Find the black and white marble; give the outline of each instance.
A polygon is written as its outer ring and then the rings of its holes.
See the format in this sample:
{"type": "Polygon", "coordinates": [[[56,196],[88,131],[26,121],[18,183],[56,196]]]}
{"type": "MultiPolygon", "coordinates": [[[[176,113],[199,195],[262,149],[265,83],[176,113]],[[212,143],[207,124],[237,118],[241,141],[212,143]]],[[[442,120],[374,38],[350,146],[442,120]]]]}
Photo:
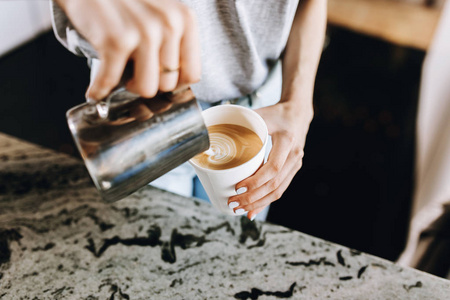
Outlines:
{"type": "Polygon", "coordinates": [[[0,134],[0,299],[280,299],[450,299],[450,282],[413,269],[403,268],[387,261],[279,226],[260,222],[251,222],[242,217],[231,217],[220,215],[208,204],[149,187],[144,188],[125,199],[112,204],[102,202],[80,161],[0,134]]]}

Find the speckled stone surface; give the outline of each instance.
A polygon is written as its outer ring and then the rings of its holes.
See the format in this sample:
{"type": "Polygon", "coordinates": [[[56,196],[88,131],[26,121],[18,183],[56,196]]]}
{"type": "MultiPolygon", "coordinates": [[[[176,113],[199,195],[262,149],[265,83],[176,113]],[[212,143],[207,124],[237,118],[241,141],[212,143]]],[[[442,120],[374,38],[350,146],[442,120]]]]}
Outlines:
{"type": "Polygon", "coordinates": [[[125,199],[112,204],[102,203],[83,166],[78,160],[0,134],[0,299],[281,299],[450,299],[450,282],[412,269],[403,268],[381,259],[272,224],[249,221],[245,218],[221,216],[208,204],[147,187],[125,199]]]}

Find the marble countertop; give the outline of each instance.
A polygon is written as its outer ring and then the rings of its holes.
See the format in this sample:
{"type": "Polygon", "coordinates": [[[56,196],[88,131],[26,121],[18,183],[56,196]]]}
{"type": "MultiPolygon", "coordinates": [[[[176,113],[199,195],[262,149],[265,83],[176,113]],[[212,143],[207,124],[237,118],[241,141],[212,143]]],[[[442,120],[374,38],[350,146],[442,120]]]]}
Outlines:
{"type": "Polygon", "coordinates": [[[281,299],[450,299],[450,282],[413,269],[404,268],[384,260],[279,226],[261,222],[251,222],[243,217],[231,217],[220,215],[209,204],[176,195],[147,186],[125,199],[112,204],[103,203],[79,160],[0,134],[0,299],[281,299]]]}

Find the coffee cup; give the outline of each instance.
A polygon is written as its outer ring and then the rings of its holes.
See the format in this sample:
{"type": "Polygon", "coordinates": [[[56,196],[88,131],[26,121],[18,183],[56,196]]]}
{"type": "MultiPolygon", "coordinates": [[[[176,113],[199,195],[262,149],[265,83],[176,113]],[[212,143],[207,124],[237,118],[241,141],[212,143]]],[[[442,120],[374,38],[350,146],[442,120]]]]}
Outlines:
{"type": "Polygon", "coordinates": [[[202,115],[209,132],[210,144],[210,149],[196,156],[189,161],[194,168],[213,206],[221,212],[228,215],[236,215],[232,209],[228,207],[228,200],[231,196],[236,195],[235,188],[236,184],[254,174],[264,162],[265,153],[268,140],[268,130],[264,121],[257,113],[250,109],[242,106],[234,105],[223,105],[211,107],[203,111],[202,115]],[[243,151],[234,154],[240,159],[231,159],[226,156],[230,153],[223,153],[234,147],[243,151]],[[259,142],[254,141],[249,131],[249,138],[246,138],[248,129],[259,139],[259,142]],[[218,136],[214,136],[213,130],[220,133],[218,136]],[[234,134],[227,134],[227,131],[235,131],[234,134]],[[241,145],[236,145],[236,142],[241,143],[241,145]],[[209,162],[206,158],[211,158],[209,162]]]}

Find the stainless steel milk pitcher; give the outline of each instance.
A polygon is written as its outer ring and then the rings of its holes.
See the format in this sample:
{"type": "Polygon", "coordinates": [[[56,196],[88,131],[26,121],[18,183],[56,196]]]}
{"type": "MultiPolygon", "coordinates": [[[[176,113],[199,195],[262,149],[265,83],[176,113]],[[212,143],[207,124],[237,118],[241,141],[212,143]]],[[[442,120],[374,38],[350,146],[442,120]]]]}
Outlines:
{"type": "Polygon", "coordinates": [[[159,94],[155,98],[148,99],[134,96],[125,90],[118,88],[103,101],[95,103],[85,103],[70,109],[67,113],[68,124],[73,137],[95,185],[104,199],[109,202],[121,199],[188,160],[197,154],[209,149],[209,142],[208,133],[201,114],[201,110],[190,88],[179,91],[159,94]]]}
{"type": "MultiPolygon", "coordinates": [[[[133,74],[133,66],[132,61],[127,64],[119,84],[106,98],[98,102],[93,101],[80,105],[69,110],[66,115],[71,133],[93,181],[103,198],[109,202],[118,200],[128,195],[188,160],[197,154],[209,149],[209,140],[207,131],[201,114],[201,110],[192,91],[188,88],[173,92],[161,93],[150,99],[142,98],[135,94],[131,93],[125,89],[126,84],[133,74]]],[[[80,35],[71,25],[65,29],[76,47],[77,53],[83,55],[92,61],[98,58],[98,54],[89,42],[80,35]]]]}

